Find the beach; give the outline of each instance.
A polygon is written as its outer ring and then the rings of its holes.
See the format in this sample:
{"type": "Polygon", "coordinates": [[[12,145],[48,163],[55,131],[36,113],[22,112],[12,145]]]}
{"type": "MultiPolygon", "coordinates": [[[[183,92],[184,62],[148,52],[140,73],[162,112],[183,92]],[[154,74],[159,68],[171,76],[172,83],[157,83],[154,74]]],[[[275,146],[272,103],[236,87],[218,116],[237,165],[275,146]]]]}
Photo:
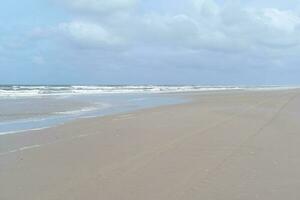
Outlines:
{"type": "Polygon", "coordinates": [[[265,200],[300,199],[300,172],[300,89],[289,90],[273,90],[193,92],[183,95],[191,101],[178,104],[147,108],[131,112],[99,117],[74,120],[59,126],[17,134],[0,135],[0,200],[75,200],[90,199],[113,200],[212,200],[246,200],[261,199],[265,200]]]}

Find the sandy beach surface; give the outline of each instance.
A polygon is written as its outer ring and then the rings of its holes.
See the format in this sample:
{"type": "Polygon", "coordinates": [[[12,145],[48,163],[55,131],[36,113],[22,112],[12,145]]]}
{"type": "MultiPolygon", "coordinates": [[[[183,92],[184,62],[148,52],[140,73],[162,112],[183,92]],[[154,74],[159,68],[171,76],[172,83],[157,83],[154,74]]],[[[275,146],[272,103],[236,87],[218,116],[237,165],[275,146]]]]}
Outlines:
{"type": "Polygon", "coordinates": [[[0,200],[154,200],[280,200],[284,199],[300,200],[300,90],[266,91],[237,91],[202,93],[191,94],[192,101],[187,103],[142,110],[131,113],[95,118],[77,120],[58,127],[18,134],[0,135],[0,200]]]}

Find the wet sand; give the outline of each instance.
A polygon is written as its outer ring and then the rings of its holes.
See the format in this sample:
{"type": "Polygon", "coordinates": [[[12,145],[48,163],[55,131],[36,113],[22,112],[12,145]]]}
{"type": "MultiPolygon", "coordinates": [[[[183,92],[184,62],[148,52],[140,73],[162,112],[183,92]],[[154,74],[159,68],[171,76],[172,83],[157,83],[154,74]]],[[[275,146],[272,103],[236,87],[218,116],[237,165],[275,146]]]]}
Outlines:
{"type": "Polygon", "coordinates": [[[212,200],[246,200],[261,199],[265,200],[300,199],[300,90],[283,90],[279,91],[234,91],[191,94],[192,102],[178,105],[165,106],[119,115],[77,120],[58,127],[21,134],[0,135],[0,200],[80,200],[84,199],[121,200],[195,200],[203,199],[212,200]]]}

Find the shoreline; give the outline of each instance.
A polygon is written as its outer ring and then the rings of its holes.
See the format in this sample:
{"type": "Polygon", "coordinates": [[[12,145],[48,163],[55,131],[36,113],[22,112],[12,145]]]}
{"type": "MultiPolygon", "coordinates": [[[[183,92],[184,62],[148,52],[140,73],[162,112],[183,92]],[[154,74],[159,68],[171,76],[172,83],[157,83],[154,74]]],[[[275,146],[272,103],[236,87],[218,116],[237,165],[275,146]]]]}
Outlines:
{"type": "Polygon", "coordinates": [[[300,89],[276,91],[244,91],[201,93],[188,94],[189,102],[139,110],[132,112],[72,121],[61,126],[20,134],[0,135],[0,199],[34,200],[41,199],[109,199],[113,200],[124,199],[136,200],[141,199],[217,199],[221,196],[225,199],[253,199],[257,193],[263,199],[281,199],[289,194],[297,195],[296,188],[300,185],[297,181],[300,177],[297,172],[300,166],[300,159],[297,155],[300,138],[297,133],[300,129],[298,121],[300,114],[300,89]]]}
{"type": "MultiPolygon", "coordinates": [[[[164,102],[157,105],[153,105],[143,106],[139,108],[133,108],[128,110],[124,110],[120,109],[119,111],[114,111],[102,114],[103,113],[94,114],[90,115],[83,112],[81,113],[77,112],[80,111],[75,109],[75,112],[79,114],[77,116],[67,115],[58,115],[56,116],[52,115],[41,117],[41,121],[56,120],[61,122],[47,124],[46,126],[41,126],[20,130],[0,132],[0,138],[2,135],[15,134],[24,134],[29,133],[33,131],[42,130],[62,126],[65,124],[83,119],[89,119],[101,117],[112,116],[135,112],[137,111],[144,110],[171,105],[175,105],[187,103],[194,100],[193,95],[201,95],[216,94],[234,92],[241,92],[245,90],[228,90],[224,91],[220,90],[221,91],[210,91],[188,92],[177,92],[171,93],[151,94],[155,96],[159,97],[163,99],[168,98],[175,102],[168,103],[164,102]]],[[[26,119],[22,119],[14,121],[4,121],[0,123],[5,123],[12,124],[10,123],[16,124],[24,122],[28,122],[32,121],[34,122],[39,121],[39,118],[30,118],[31,120],[26,119]]],[[[64,111],[61,113],[63,113],[74,112],[74,111],[64,111]]],[[[81,110],[86,110],[86,108],[82,108],[81,110]]],[[[60,113],[59,111],[55,113],[60,113]]],[[[148,95],[150,94],[145,94],[148,95]]]]}
{"type": "MultiPolygon", "coordinates": [[[[96,121],[101,120],[99,121],[115,120],[120,117],[131,115],[134,115],[140,113],[157,112],[154,110],[166,109],[179,106],[182,106],[195,103],[201,96],[207,97],[217,95],[225,95],[255,93],[261,93],[268,92],[266,93],[283,92],[287,92],[296,90],[300,90],[300,89],[292,89],[270,90],[238,90],[216,91],[194,92],[189,92],[167,93],[162,95],[173,96],[177,96],[174,98],[180,98],[185,100],[179,103],[171,104],[166,104],[150,107],[141,108],[123,112],[119,112],[100,116],[95,116],[74,118],[73,120],[67,121],[61,124],[54,125],[52,126],[33,129],[19,131],[17,132],[12,132],[8,134],[0,134],[0,140],[3,144],[3,139],[10,138],[14,140],[20,138],[24,138],[28,136],[33,137],[39,137],[39,134],[43,134],[44,131],[49,132],[56,131],[62,128],[62,130],[65,126],[70,127],[78,123],[81,124],[89,123],[89,121],[96,121]]],[[[35,144],[31,143],[33,144],[28,144],[21,146],[15,149],[11,149],[6,152],[2,152],[3,145],[0,145],[0,156],[5,155],[11,153],[15,153],[19,150],[27,147],[34,146],[40,146],[40,144],[35,144]]],[[[76,139],[77,137],[81,138],[80,134],[79,136],[75,136],[70,138],[70,140],[76,139]]],[[[31,140],[26,139],[27,142],[31,140]]]]}
{"type": "MultiPolygon", "coordinates": [[[[162,105],[170,105],[180,103],[185,101],[185,99],[180,97],[182,95],[160,94],[138,94],[140,95],[132,94],[124,94],[120,95],[114,94],[116,95],[99,95],[94,96],[87,95],[80,98],[76,97],[71,97],[67,100],[62,100],[54,98],[38,100],[39,106],[37,107],[30,108],[31,105],[27,105],[30,100],[22,99],[21,103],[28,107],[25,111],[16,112],[16,109],[7,109],[1,117],[16,115],[16,119],[0,121],[0,135],[13,134],[20,134],[34,130],[44,129],[59,126],[72,121],[80,119],[106,116],[134,111],[146,108],[150,108],[162,105]],[[53,102],[59,105],[58,109],[54,108],[54,110],[46,112],[43,112],[43,108],[49,106],[49,105],[53,107],[53,102]],[[30,114],[33,116],[26,118],[17,118],[31,112],[32,109],[39,114],[30,114]],[[121,98],[120,102],[115,102],[117,98],[121,98]],[[75,107],[79,104],[81,104],[80,108],[75,107]],[[10,114],[7,110],[13,110],[10,114]],[[74,105],[75,105],[74,109],[70,109],[74,105]]],[[[18,104],[18,101],[12,104],[18,104]]]]}

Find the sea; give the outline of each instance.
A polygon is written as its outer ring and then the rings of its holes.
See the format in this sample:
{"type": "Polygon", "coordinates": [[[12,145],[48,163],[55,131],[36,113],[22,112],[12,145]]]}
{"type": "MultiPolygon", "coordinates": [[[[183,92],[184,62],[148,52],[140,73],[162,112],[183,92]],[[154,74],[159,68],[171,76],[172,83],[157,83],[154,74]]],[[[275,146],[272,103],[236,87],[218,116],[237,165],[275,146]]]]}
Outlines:
{"type": "Polygon", "coordinates": [[[29,130],[38,130],[60,125],[76,119],[83,118],[97,117],[102,116],[128,112],[140,109],[181,103],[188,100],[180,95],[175,95],[178,93],[215,91],[235,90],[258,89],[279,89],[275,86],[261,87],[212,86],[197,86],[193,85],[175,86],[165,86],[143,85],[136,86],[122,85],[96,85],[92,86],[58,85],[0,85],[0,135],[16,133],[23,133],[29,130]]]}

